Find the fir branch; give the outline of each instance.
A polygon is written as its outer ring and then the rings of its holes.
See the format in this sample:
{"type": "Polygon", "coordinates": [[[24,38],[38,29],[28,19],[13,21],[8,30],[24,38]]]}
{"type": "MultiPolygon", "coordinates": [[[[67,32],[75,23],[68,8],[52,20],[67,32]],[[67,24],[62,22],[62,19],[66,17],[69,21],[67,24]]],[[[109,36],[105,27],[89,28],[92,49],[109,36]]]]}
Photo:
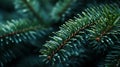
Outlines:
{"type": "Polygon", "coordinates": [[[77,0],[59,0],[56,4],[56,6],[52,9],[51,14],[52,19],[55,20],[59,20],[60,18],[70,6],[72,3],[76,1],[77,0]]]}
{"type": "Polygon", "coordinates": [[[110,50],[106,56],[104,61],[106,62],[104,64],[105,67],[119,67],[120,66],[120,60],[119,59],[120,59],[120,54],[119,54],[119,51],[120,51],[120,46],[119,45],[120,44],[120,39],[119,36],[120,36],[120,31],[119,30],[120,27],[119,26],[120,25],[120,16],[115,20],[114,25],[115,27],[113,27],[113,29],[111,29],[112,31],[111,30],[109,34],[106,34],[106,35],[111,35],[109,37],[111,37],[111,40],[113,38],[114,39],[114,45],[109,46],[112,48],[110,50]],[[115,36],[115,39],[114,39],[115,36]],[[113,29],[115,29],[113,30],[113,29]],[[118,28],[118,29],[117,28],[118,28]],[[115,30],[115,31],[114,30],[115,30]],[[117,33],[116,33],[117,32],[117,33]]]}
{"type": "Polygon", "coordinates": [[[13,35],[25,32],[32,30],[35,30],[39,28],[42,28],[40,24],[39,26],[39,23],[36,23],[36,22],[32,24],[27,20],[21,19],[17,21],[16,20],[8,21],[7,20],[7,24],[2,24],[1,27],[0,31],[3,33],[0,34],[0,38],[1,38],[13,35]],[[31,25],[32,26],[29,25],[30,23],[31,25]]]}
{"type": "Polygon", "coordinates": [[[8,37],[11,36],[25,32],[27,32],[31,30],[35,30],[41,27],[39,26],[34,26],[36,27],[32,27],[21,30],[16,31],[6,34],[0,36],[0,38],[8,37]]]}
{"type": "Polygon", "coordinates": [[[112,28],[113,30],[114,24],[115,26],[118,21],[119,21],[120,17],[118,17],[115,21],[113,20],[114,21],[111,26],[109,23],[111,22],[108,22],[106,26],[102,32],[101,32],[100,36],[96,37],[96,40],[99,41],[100,41],[101,38],[110,31],[111,31],[112,28]]]}
{"type": "Polygon", "coordinates": [[[57,46],[59,47],[54,51],[53,51],[51,55],[48,56],[49,61],[56,53],[57,53],[68,43],[71,39],[72,38],[76,36],[80,31],[85,29],[90,26],[94,25],[94,23],[90,23],[92,24],[88,24],[84,26],[75,32],[70,35],[67,39],[62,42],[63,43],[59,45],[61,46],[57,46]]]}
{"type": "Polygon", "coordinates": [[[0,47],[0,63],[3,65],[0,65],[0,66],[4,65],[2,66],[5,67],[8,65],[9,66],[8,64],[14,62],[14,61],[16,62],[21,59],[27,55],[27,56],[32,54],[33,52],[34,54],[34,49],[36,54],[36,49],[33,48],[41,48],[42,45],[38,45],[44,42],[44,39],[48,39],[45,37],[47,36],[51,33],[52,29],[51,28],[47,29],[39,30],[39,28],[35,30],[31,30],[17,34],[11,35],[13,36],[8,36],[0,39],[1,40],[0,47]],[[34,42],[37,42],[38,44],[35,43],[34,45],[34,42]],[[13,59],[17,59],[17,61],[15,60],[13,59]]]}
{"type": "Polygon", "coordinates": [[[26,0],[22,0],[25,5],[26,3],[26,5],[35,16],[40,22],[42,25],[43,23],[43,21],[40,15],[36,12],[31,4],[26,0]]]}
{"type": "Polygon", "coordinates": [[[26,40],[35,39],[36,39],[35,33],[36,33],[38,32],[34,32],[39,29],[39,30],[46,29],[40,25],[39,24],[38,22],[34,22],[34,23],[29,22],[29,20],[19,19],[21,20],[15,21],[17,20],[8,21],[7,24],[1,24],[0,31],[1,32],[0,35],[0,43],[1,41],[0,46],[7,46],[5,45],[9,44],[13,43],[11,44],[16,43],[17,44],[26,40]]]}
{"type": "MultiPolygon", "coordinates": [[[[80,39],[79,40],[80,43],[83,39],[84,41],[84,36],[77,33],[79,33],[83,31],[81,30],[85,31],[86,30],[90,33],[88,34],[97,33],[98,36],[99,34],[99,32],[104,31],[103,28],[104,30],[105,28],[105,32],[110,31],[108,30],[112,28],[109,28],[109,24],[106,30],[106,27],[103,26],[104,24],[108,24],[110,18],[113,21],[110,21],[110,25],[113,25],[114,24],[114,20],[120,15],[118,13],[117,15],[118,9],[119,8],[115,7],[117,5],[112,6],[114,5],[101,5],[103,6],[95,7],[88,9],[88,12],[84,13],[86,12],[83,12],[84,17],[79,16],[81,17],[75,19],[75,20],[68,21],[66,24],[61,27],[60,26],[60,30],[54,34],[57,36],[52,37],[51,36],[52,40],[48,41],[44,46],[45,49],[42,49],[41,52],[43,55],[47,55],[48,60],[51,60],[55,54],[61,52],[59,51],[66,48],[63,46],[66,46],[64,45],[69,46],[70,43],[74,45],[72,42],[77,39],[74,37],[78,35],[76,34],[80,35],[78,37],[82,38],[80,39]],[[95,32],[98,27],[98,26],[102,25],[101,26],[103,27],[99,28],[97,32],[95,32]],[[113,10],[114,8],[114,11],[111,12],[111,10],[113,10]],[[99,11],[96,11],[98,8],[99,10],[99,11]],[[102,11],[100,11],[101,8],[102,8],[102,11]],[[93,28],[95,27],[95,29],[91,29],[93,28]],[[73,39],[73,41],[69,41],[71,40],[73,39]],[[112,14],[113,13],[115,14],[112,14]],[[111,16],[108,16],[109,15],[111,16]]],[[[93,38],[89,35],[87,36],[91,39],[87,39],[87,41],[91,40],[93,38]]],[[[69,56],[73,55],[69,52],[70,53],[69,56]]],[[[94,43],[94,39],[93,41],[90,41],[94,43]]],[[[81,45],[85,45],[86,43],[85,44],[81,44],[81,45]]],[[[51,61],[54,63],[54,60],[51,61]]],[[[91,36],[95,36],[97,35],[93,35],[91,36]]],[[[76,52],[80,51],[78,50],[79,51],[74,51],[76,52]]],[[[64,52],[63,54],[66,52],[62,51],[64,52]]],[[[97,44],[96,41],[95,43],[97,44]]],[[[85,34],[84,32],[83,34],[85,34]]],[[[115,22],[116,24],[116,21],[115,22]]]]}
{"type": "Polygon", "coordinates": [[[102,53],[104,55],[106,51],[109,51],[112,47],[110,46],[114,45],[114,44],[119,42],[119,36],[115,36],[118,35],[119,35],[119,32],[120,33],[118,29],[119,29],[119,24],[120,26],[119,21],[120,17],[119,19],[119,14],[120,13],[116,14],[116,16],[112,16],[108,18],[110,19],[106,20],[104,20],[103,23],[99,24],[94,30],[93,28],[94,32],[92,33],[93,34],[89,36],[91,36],[89,42],[89,47],[90,47],[96,51],[98,51],[98,53],[102,53]],[[111,22],[107,20],[113,20],[111,22]],[[117,41],[115,41],[116,38],[117,41]],[[116,31],[117,33],[115,33],[116,31]],[[99,30],[96,30],[97,29],[99,30]]]}
{"type": "MultiPolygon", "coordinates": [[[[111,4],[103,4],[99,5],[99,6],[95,5],[89,8],[86,8],[84,12],[78,11],[76,10],[80,9],[77,7],[83,8],[79,6],[76,7],[75,5],[78,5],[78,0],[48,0],[42,1],[44,0],[15,0],[15,5],[17,13],[19,13],[19,16],[21,16],[26,19],[15,20],[7,21],[7,23],[3,24],[0,25],[0,67],[6,67],[10,66],[15,67],[22,67],[20,66],[27,67],[40,67],[38,66],[47,67],[85,67],[90,64],[90,67],[94,67],[93,64],[96,65],[97,62],[98,64],[100,60],[103,59],[103,67],[119,67],[120,65],[120,35],[120,10],[119,1],[117,0],[114,2],[119,2],[114,4],[112,0],[108,3],[113,3],[111,4]],[[60,25],[60,30],[56,32],[51,36],[53,37],[48,38],[48,35],[51,35],[51,33],[60,24],[58,23],[52,23],[55,22],[60,21],[60,23],[63,16],[67,18],[69,18],[65,16],[65,12],[71,13],[70,14],[82,13],[82,15],[78,15],[78,17],[72,17],[75,18],[71,20],[71,19],[61,26],[60,25]],[[73,8],[73,12],[68,10],[70,9],[71,10],[73,6],[71,5],[74,5],[76,9],[74,10],[73,8]],[[49,39],[51,40],[47,41],[44,45],[44,42],[49,39]],[[51,24],[55,27],[50,27],[51,24]],[[49,26],[49,27],[45,27],[45,26],[49,26]],[[42,9],[37,9],[40,8],[42,9]]],[[[84,2],[80,0],[80,4],[85,7],[88,6],[92,6],[85,0],[84,2]]],[[[98,1],[94,1],[94,4],[99,4],[98,1]]],[[[109,0],[105,0],[104,3],[105,3],[109,0]]]]}

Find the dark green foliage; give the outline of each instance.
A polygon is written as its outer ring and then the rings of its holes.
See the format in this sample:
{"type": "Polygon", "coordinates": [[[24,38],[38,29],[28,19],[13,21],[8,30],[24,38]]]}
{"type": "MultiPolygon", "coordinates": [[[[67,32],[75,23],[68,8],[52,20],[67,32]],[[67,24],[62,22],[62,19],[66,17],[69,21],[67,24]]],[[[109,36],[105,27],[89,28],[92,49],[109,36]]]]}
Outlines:
{"type": "Polygon", "coordinates": [[[0,1],[0,22],[1,20],[0,27],[0,67],[120,67],[120,52],[119,54],[120,48],[120,4],[119,0],[9,0],[11,1],[3,0],[5,1],[0,1]]]}
{"type": "MultiPolygon", "coordinates": [[[[47,29],[43,28],[42,26],[35,22],[31,24],[31,22],[26,20],[22,20],[22,19],[17,21],[13,20],[10,22],[11,21],[7,21],[7,24],[1,24],[1,30],[0,30],[2,33],[0,35],[0,62],[2,67],[6,66],[7,63],[11,62],[15,59],[21,58],[26,55],[29,55],[34,48],[36,48],[35,51],[37,48],[37,47],[41,48],[41,45],[38,45],[33,42],[37,42],[38,39],[43,38],[48,35],[50,34],[48,33],[52,31],[52,29],[51,28],[47,29]],[[29,44],[24,44],[27,43],[29,44]],[[30,25],[32,26],[29,26],[30,25]]],[[[42,44],[44,40],[41,40],[41,41],[42,42],[37,44],[42,44]]]]}
{"type": "MultiPolygon", "coordinates": [[[[92,50],[97,54],[105,55],[107,51],[108,49],[109,51],[110,46],[114,45],[114,41],[109,37],[106,35],[113,34],[115,32],[116,32],[119,33],[119,30],[117,32],[117,28],[119,29],[119,23],[120,19],[119,15],[120,16],[119,8],[116,4],[114,5],[109,5],[105,4],[107,5],[101,5],[98,7],[92,7],[88,9],[84,10],[87,12],[83,12],[81,13],[85,16],[80,16],[74,20],[70,20],[63,25],[61,26],[59,31],[55,33],[55,36],[51,37],[51,40],[46,43],[43,48],[40,52],[44,55],[46,56],[46,61],[43,61],[48,64],[50,63],[51,66],[56,67],[56,63],[57,64],[61,63],[65,65],[62,66],[66,66],[65,62],[69,61],[71,58],[69,57],[74,57],[76,54],[78,57],[82,55],[84,56],[85,55],[81,54],[81,50],[84,46],[87,49],[91,49],[92,52],[92,50]]],[[[82,62],[80,63],[80,61],[79,64],[84,64],[82,62]]],[[[91,57],[88,55],[89,56],[88,59],[91,57]]],[[[118,39],[117,35],[116,38],[118,39]]],[[[67,64],[68,66],[70,65],[68,64],[67,64]]],[[[119,42],[118,40],[117,42],[119,42]]],[[[85,54],[87,54],[86,52],[85,54]]],[[[81,58],[83,58],[82,56],[81,58]]],[[[84,65],[80,65],[82,66],[84,65]]],[[[81,59],[80,60],[81,62],[81,59]]]]}

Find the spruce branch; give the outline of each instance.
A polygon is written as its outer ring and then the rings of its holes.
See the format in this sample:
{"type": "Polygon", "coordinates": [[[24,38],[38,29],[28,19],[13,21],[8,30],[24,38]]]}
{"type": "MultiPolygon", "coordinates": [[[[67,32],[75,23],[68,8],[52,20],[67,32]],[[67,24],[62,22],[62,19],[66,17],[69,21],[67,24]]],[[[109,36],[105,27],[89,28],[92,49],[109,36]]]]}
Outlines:
{"type": "Polygon", "coordinates": [[[71,39],[72,38],[76,36],[81,30],[83,30],[88,27],[94,25],[94,23],[90,23],[92,24],[85,25],[85,26],[81,28],[77,31],[73,33],[65,40],[64,40],[62,44],[60,44],[60,45],[56,50],[52,52],[52,54],[48,56],[49,61],[56,53],[57,53],[68,43],[71,39]]]}
{"type": "Polygon", "coordinates": [[[31,24],[31,22],[29,20],[21,19],[19,20],[15,20],[7,21],[7,24],[2,24],[1,27],[0,31],[3,33],[0,34],[0,38],[7,36],[8,36],[21,33],[24,32],[26,32],[30,30],[34,30],[39,28],[43,28],[42,27],[39,23],[36,23],[36,22],[31,24]],[[31,25],[29,25],[30,23],[31,25]]]}
{"type": "Polygon", "coordinates": [[[0,35],[0,63],[3,65],[0,65],[0,66],[4,67],[9,63],[13,62],[14,59],[18,59],[23,57],[24,56],[28,54],[31,54],[31,52],[34,48],[38,47],[36,48],[41,48],[42,45],[39,45],[35,44],[34,46],[34,42],[37,42],[38,39],[41,39],[39,40],[40,44],[43,43],[44,40],[43,39],[48,35],[49,35],[52,30],[52,28],[45,28],[41,26],[38,22],[33,22],[33,23],[26,19],[21,19],[19,20],[15,20],[7,21],[7,23],[5,24],[1,24],[0,29],[1,34],[0,35]]]}
{"type": "MultiPolygon", "coordinates": [[[[85,0],[16,0],[14,1],[15,7],[15,15],[25,19],[20,19],[16,20],[14,19],[5,23],[1,23],[0,26],[0,67],[41,67],[39,66],[46,67],[84,67],[88,66],[93,67],[119,67],[120,65],[120,9],[119,0],[114,1],[115,2],[119,2],[117,3],[111,3],[114,2],[111,0],[109,2],[106,0],[102,2],[98,0],[92,0],[92,2],[85,0]],[[78,13],[78,16],[65,22],[62,26],[61,23],[63,19],[68,19],[74,15],[74,14],[78,13]],[[82,12],[81,13],[81,9],[83,9],[89,6],[89,8],[87,8],[82,12]],[[102,65],[98,66],[99,62],[101,64],[102,62],[102,65]],[[59,28],[59,31],[58,28],[59,25],[61,25],[59,28]],[[94,4],[96,5],[90,5],[92,4],[90,3],[94,4]],[[55,22],[60,22],[58,23],[53,23],[55,22]],[[53,32],[54,31],[53,35],[51,32],[53,32]],[[47,37],[50,35],[50,38],[47,37]],[[66,15],[69,14],[69,16],[66,15]]],[[[1,16],[0,19],[1,21],[1,16]]]]}
{"type": "Polygon", "coordinates": [[[4,45],[3,46],[7,45],[5,44],[10,44],[11,42],[14,43],[19,44],[17,43],[22,42],[26,40],[32,39],[36,39],[35,33],[38,33],[34,31],[39,30],[45,29],[45,28],[41,26],[38,22],[31,23],[29,20],[25,19],[21,19],[19,20],[15,20],[7,21],[7,23],[5,24],[1,24],[0,31],[1,32],[0,35],[0,43],[1,41],[0,46],[4,45]]]}
{"type": "Polygon", "coordinates": [[[60,18],[70,6],[72,3],[76,1],[77,0],[59,0],[56,4],[54,8],[52,9],[51,13],[50,13],[53,20],[59,20],[60,18]]]}
{"type": "MultiPolygon", "coordinates": [[[[87,9],[87,12],[82,12],[84,16],[80,16],[77,18],[74,19],[76,20],[71,20],[69,21],[65,24],[63,24],[59,31],[55,33],[55,36],[51,37],[51,40],[49,41],[44,45],[43,44],[44,49],[40,49],[42,50],[40,52],[44,55],[48,56],[45,61],[46,63],[50,63],[50,60],[54,67],[54,62],[56,62],[56,60],[60,58],[64,58],[64,60],[61,59],[60,61],[63,62],[67,60],[70,56],[74,55],[75,51],[79,56],[80,53],[79,52],[80,48],[78,48],[78,51],[73,50],[74,53],[70,53],[70,52],[66,50],[72,48],[72,46],[76,44],[74,43],[73,42],[77,40],[77,36],[79,38],[78,41],[82,44],[78,44],[78,46],[83,45],[81,46],[85,46],[87,43],[84,42],[88,42],[89,46],[91,47],[92,45],[96,45],[96,47],[94,47],[91,49],[99,51],[99,49],[93,49],[97,47],[98,43],[91,39],[93,39],[94,36],[95,37],[97,38],[94,39],[98,38],[95,36],[98,35],[102,36],[101,37],[109,31],[111,30],[112,26],[114,26],[114,23],[115,25],[120,15],[119,13],[117,13],[119,8],[118,7],[115,3],[115,5],[109,5],[105,4],[107,5],[101,5],[98,7],[93,7],[89,9],[87,9]],[[61,54],[61,53],[66,55],[64,56],[66,57],[62,57],[61,54]],[[102,10],[101,12],[100,10],[101,8],[102,10]],[[114,9],[114,11],[110,11],[112,10],[114,9]],[[98,12],[97,9],[99,9],[99,10],[98,12]],[[67,55],[65,54],[66,52],[67,54],[67,55]],[[65,48],[68,47],[67,49],[65,48]],[[88,32],[89,34],[87,34],[88,32]],[[89,35],[90,33],[91,35],[89,35]],[[93,36],[93,37],[90,37],[92,36],[93,36]],[[98,28],[99,27],[101,28],[98,28]],[[60,57],[57,57],[58,56],[60,57]]],[[[108,47],[103,40],[104,44],[103,46],[107,46],[108,47]]],[[[107,50],[108,49],[104,47],[103,49],[107,50]]],[[[109,46],[111,44],[110,42],[109,46]]],[[[107,40],[106,38],[105,40],[107,40]]],[[[112,45],[114,45],[113,43],[112,45]]]]}
{"type": "Polygon", "coordinates": [[[37,18],[42,25],[44,21],[43,21],[42,17],[38,14],[30,3],[26,0],[22,0],[22,1],[29,9],[35,16],[37,18]]]}

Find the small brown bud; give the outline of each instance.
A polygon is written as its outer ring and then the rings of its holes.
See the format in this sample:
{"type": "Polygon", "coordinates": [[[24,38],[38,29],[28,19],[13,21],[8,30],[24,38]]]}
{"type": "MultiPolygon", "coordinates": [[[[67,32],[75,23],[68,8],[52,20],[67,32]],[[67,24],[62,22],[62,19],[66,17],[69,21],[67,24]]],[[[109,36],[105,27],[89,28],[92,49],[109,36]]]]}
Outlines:
{"type": "Polygon", "coordinates": [[[97,36],[96,41],[100,41],[100,38],[98,37],[97,36]]]}

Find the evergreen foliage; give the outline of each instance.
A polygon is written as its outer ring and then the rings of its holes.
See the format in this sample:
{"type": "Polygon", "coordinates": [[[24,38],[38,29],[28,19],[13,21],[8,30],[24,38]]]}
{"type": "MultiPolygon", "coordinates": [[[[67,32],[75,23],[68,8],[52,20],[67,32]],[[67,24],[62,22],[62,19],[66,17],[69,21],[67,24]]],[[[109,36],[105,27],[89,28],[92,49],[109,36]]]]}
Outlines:
{"type": "Polygon", "coordinates": [[[1,20],[0,27],[0,67],[89,67],[120,67],[120,52],[119,54],[120,48],[120,4],[119,0],[104,0],[106,1],[100,0],[47,0],[13,0],[9,1],[5,0],[6,1],[0,1],[1,5],[0,6],[0,22],[1,20]],[[10,2],[10,4],[7,3],[10,2]],[[8,7],[10,8],[5,8],[8,7]]]}

